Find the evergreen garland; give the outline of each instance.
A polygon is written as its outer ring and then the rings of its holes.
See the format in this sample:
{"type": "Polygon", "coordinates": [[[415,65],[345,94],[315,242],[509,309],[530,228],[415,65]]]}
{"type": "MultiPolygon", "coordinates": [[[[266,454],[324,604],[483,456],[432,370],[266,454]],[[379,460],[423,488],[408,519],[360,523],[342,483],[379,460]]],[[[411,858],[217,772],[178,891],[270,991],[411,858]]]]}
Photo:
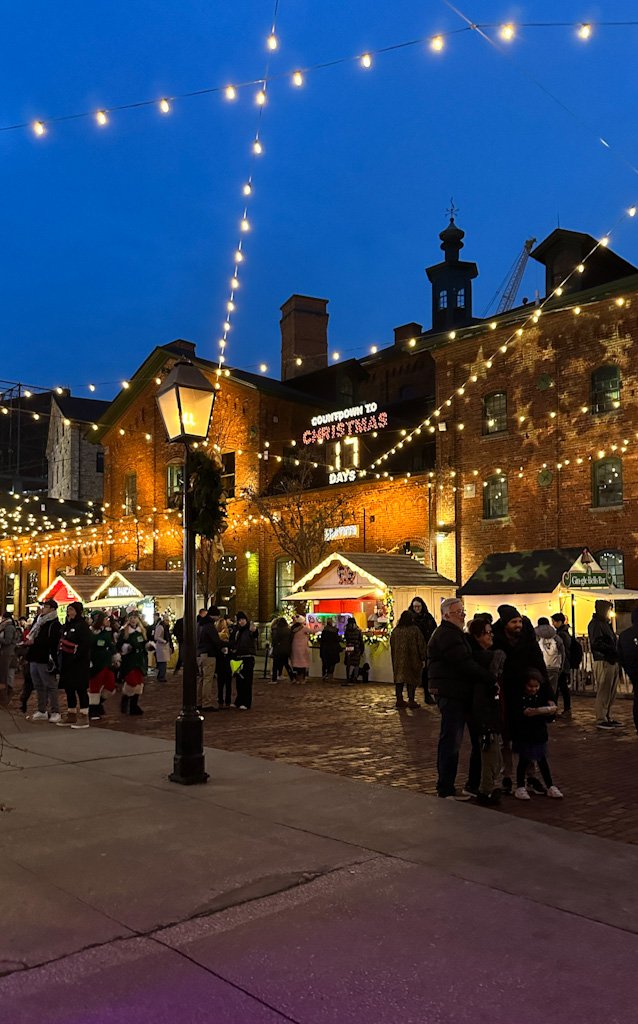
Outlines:
{"type": "Polygon", "coordinates": [[[211,457],[202,451],[191,451],[189,458],[191,474],[188,484],[191,490],[193,521],[193,531],[201,536],[210,539],[219,538],[227,526],[226,494],[223,487],[221,470],[222,466],[221,461],[215,456],[211,457]]]}

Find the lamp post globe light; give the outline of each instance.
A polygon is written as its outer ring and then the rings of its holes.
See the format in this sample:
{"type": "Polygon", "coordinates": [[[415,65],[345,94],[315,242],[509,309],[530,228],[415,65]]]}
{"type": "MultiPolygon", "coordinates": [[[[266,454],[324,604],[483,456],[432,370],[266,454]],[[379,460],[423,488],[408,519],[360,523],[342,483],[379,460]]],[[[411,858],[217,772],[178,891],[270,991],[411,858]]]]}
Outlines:
{"type": "Polygon", "coordinates": [[[205,376],[190,361],[182,360],[175,364],[159,389],[156,398],[169,442],[184,444],[183,521],[183,684],[182,709],[176,721],[176,738],[173,771],[169,777],[171,781],[185,785],[206,783],[207,779],[203,747],[203,717],[197,709],[196,605],[196,538],[192,526],[193,519],[192,498],[190,487],[190,443],[206,440],[211,422],[216,392],[205,376]]]}

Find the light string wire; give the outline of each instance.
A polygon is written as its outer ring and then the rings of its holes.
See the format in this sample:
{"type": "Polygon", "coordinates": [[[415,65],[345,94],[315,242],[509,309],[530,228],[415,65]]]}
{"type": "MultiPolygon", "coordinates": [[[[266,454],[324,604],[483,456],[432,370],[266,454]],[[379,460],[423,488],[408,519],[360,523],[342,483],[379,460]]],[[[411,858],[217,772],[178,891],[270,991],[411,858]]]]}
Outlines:
{"type": "MultiPolygon", "coordinates": [[[[102,127],[108,123],[108,115],[124,111],[154,107],[165,114],[170,112],[172,103],[202,96],[225,93],[228,98],[235,98],[235,93],[260,85],[289,78],[294,86],[302,84],[296,76],[302,76],[348,63],[365,61],[363,67],[370,67],[373,57],[426,44],[435,51],[444,49],[445,41],[454,36],[473,30],[481,31],[489,28],[508,27],[497,23],[473,22],[448,2],[448,7],[466,22],[464,27],[434,33],[368,50],[364,53],[349,54],[276,73],[240,81],[230,85],[207,86],[194,90],[104,106],[98,109],[87,109],[64,115],[53,115],[30,121],[22,121],[0,126],[0,133],[30,128],[38,135],[44,135],[50,125],[90,118],[95,119],[102,127]]],[[[638,20],[616,21],[599,20],[594,23],[553,21],[518,23],[517,28],[553,28],[570,27],[579,30],[587,29],[589,34],[579,36],[583,41],[591,37],[592,28],[637,27],[638,20]]],[[[275,20],[279,3],[275,3],[275,20]]],[[[274,30],[270,36],[276,36],[274,30]]]]}
{"type": "MultiPolygon", "coordinates": [[[[279,48],[279,41],[277,35],[277,20],[279,8],[279,0],[275,0],[270,33],[267,40],[268,56],[262,78],[258,80],[259,90],[255,96],[258,107],[257,125],[253,138],[248,176],[242,190],[245,200],[240,225],[240,235],[234,252],[233,269],[221,337],[218,343],[219,348],[217,377],[221,378],[226,357],[226,350],[228,342],[228,335],[232,327],[233,314],[236,309],[235,295],[240,285],[240,273],[239,269],[245,258],[242,236],[251,230],[251,223],[248,217],[249,201],[253,193],[254,169],[256,158],[264,153],[261,138],[261,132],[264,109],[267,101],[271,54],[279,48]]],[[[230,99],[235,96],[235,87],[229,86],[226,91],[230,99]]],[[[219,381],[215,386],[219,391],[219,381]]]]}

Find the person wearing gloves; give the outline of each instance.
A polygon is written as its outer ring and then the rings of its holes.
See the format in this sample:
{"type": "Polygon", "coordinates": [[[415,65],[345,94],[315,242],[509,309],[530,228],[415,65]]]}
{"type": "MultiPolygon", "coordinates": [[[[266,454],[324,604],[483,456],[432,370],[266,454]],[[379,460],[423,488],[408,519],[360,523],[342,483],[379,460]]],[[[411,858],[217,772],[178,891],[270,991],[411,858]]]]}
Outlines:
{"type": "Polygon", "coordinates": [[[91,634],[90,629],[84,617],[84,610],[81,602],[77,601],[67,605],[67,618],[60,635],[59,648],[60,686],[65,689],[67,700],[67,712],[56,724],[60,726],[69,726],[74,729],[89,728],[89,698],[88,693],[91,650],[91,634]]]}
{"type": "Polygon", "coordinates": [[[257,627],[250,622],[246,613],[239,611],[236,617],[236,624],[231,627],[229,637],[229,646],[231,654],[231,666],[235,668],[236,686],[236,695],[235,706],[241,710],[250,710],[252,703],[252,691],[257,639],[257,627]]]}
{"type": "Polygon", "coordinates": [[[114,693],[116,688],[115,673],[113,665],[114,657],[120,658],[116,653],[116,646],[107,612],[96,612],[93,616],[93,620],[91,628],[91,661],[89,683],[89,720],[99,720],[104,714],[104,707],[105,695],[114,693]]]}
{"type": "Polygon", "coordinates": [[[38,708],[32,717],[32,721],[49,721],[55,724],[61,720],[58,701],[57,663],[58,647],[61,631],[61,624],[58,617],[58,606],[56,600],[50,599],[43,603],[42,608],[28,635],[25,645],[31,676],[37,695],[38,708]]]}
{"type": "Polygon", "coordinates": [[[121,656],[121,671],[122,687],[121,710],[122,714],[142,715],[143,711],[139,706],[139,698],[143,692],[144,682],[148,668],[147,643],[146,629],[141,619],[137,608],[132,608],[128,613],[125,625],[119,632],[117,642],[117,649],[121,656]]]}

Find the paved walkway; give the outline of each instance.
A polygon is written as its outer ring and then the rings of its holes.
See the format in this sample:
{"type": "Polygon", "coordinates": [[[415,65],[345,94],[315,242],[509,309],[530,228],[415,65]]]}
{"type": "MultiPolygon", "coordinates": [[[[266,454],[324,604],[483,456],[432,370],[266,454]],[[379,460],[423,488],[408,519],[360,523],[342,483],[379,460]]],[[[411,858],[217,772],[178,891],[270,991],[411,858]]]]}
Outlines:
{"type": "MultiPolygon", "coordinates": [[[[638,991],[638,892],[636,847],[431,798],[425,795],[217,749],[207,749],[210,784],[186,789],[167,782],[173,743],[102,728],[77,732],[14,722],[0,710],[1,859],[0,1004],[6,1024],[322,1024],[565,1024],[625,1024],[634,1018],[638,991]]],[[[237,719],[219,729],[249,728],[237,719]]]]}
{"type": "MultiPolygon", "coordinates": [[[[430,708],[398,713],[394,707],[393,687],[378,685],[349,687],[313,680],[302,688],[281,682],[275,686],[256,680],[254,705],[250,713],[231,710],[206,715],[206,742],[216,747],[342,775],[354,779],[433,794],[435,786],[435,757],[438,728],[438,710],[430,708]]],[[[524,803],[507,798],[498,813],[502,813],[626,842],[638,843],[638,741],[631,718],[631,701],[617,700],[613,713],[628,726],[613,736],[593,728],[593,699],[585,697],[575,697],[573,720],[558,720],[551,729],[550,760],[555,779],[566,799],[554,802],[543,797],[524,803]]],[[[117,699],[110,702],[108,715],[96,730],[110,729],[173,740],[174,722],[181,701],[181,677],[171,676],[164,686],[149,678],[142,702],[146,714],[138,719],[119,715],[117,699]]],[[[463,783],[468,749],[464,749],[459,777],[463,783]]],[[[42,728],[20,720],[20,728],[42,728]]]]}

